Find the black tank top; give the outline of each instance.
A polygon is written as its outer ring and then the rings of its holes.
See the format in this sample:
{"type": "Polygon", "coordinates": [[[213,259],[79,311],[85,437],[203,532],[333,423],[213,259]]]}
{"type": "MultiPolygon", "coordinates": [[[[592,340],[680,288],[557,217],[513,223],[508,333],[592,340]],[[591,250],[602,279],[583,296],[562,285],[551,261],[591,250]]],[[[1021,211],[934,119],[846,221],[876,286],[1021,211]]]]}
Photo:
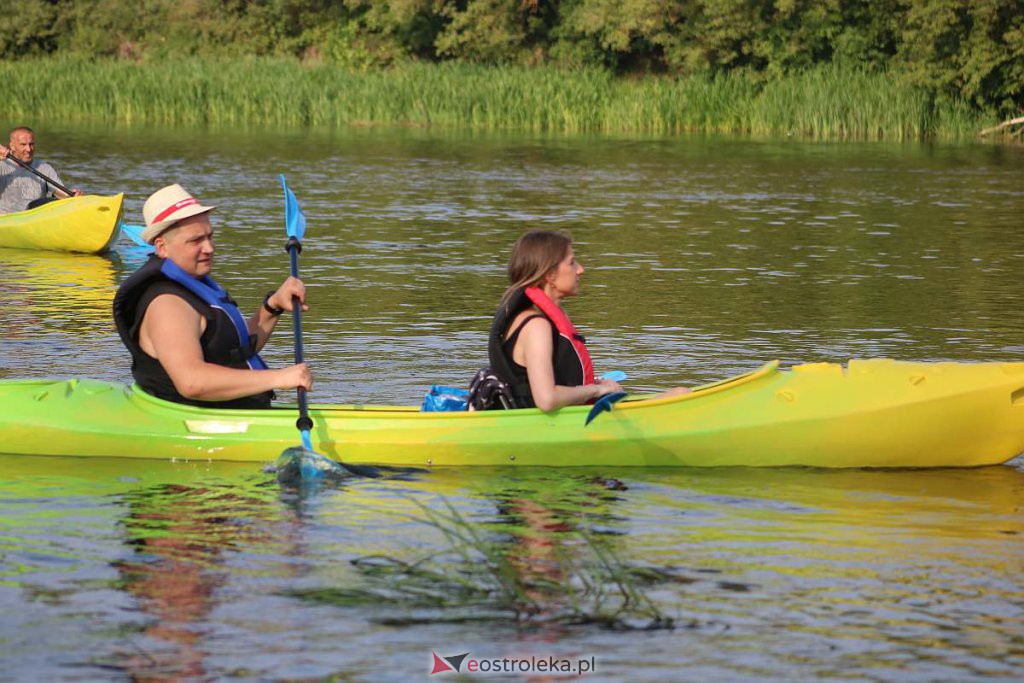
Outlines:
{"type": "Polygon", "coordinates": [[[536,407],[530,387],[526,368],[515,362],[512,353],[518,337],[526,323],[535,317],[544,317],[551,326],[553,341],[552,361],[556,386],[580,386],[584,384],[584,372],[573,344],[559,334],[553,322],[542,313],[535,313],[527,317],[506,341],[504,337],[511,323],[519,313],[533,305],[521,290],[514,294],[506,305],[499,308],[492,323],[489,339],[489,361],[492,371],[508,385],[518,408],[536,407]]]}
{"type": "Polygon", "coordinates": [[[156,259],[149,262],[122,284],[114,300],[114,317],[123,342],[132,355],[132,375],[136,382],[146,393],[168,401],[207,408],[228,409],[262,409],[270,407],[273,392],[265,392],[252,396],[224,401],[204,401],[186,398],[179,393],[160,361],[144,352],[138,342],[139,329],[148,306],[158,295],[169,294],[180,297],[206,319],[206,327],[199,340],[205,362],[237,369],[249,369],[235,327],[226,313],[212,307],[181,285],[159,274],[160,261],[156,259]]]}

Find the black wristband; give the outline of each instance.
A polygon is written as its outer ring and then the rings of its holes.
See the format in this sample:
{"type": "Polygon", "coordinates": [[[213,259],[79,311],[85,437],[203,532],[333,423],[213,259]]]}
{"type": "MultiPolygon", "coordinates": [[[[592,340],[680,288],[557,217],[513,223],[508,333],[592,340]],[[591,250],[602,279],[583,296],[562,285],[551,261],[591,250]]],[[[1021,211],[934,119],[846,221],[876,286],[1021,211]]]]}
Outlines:
{"type": "Polygon", "coordinates": [[[272,291],[268,292],[263,301],[263,307],[270,315],[274,317],[279,317],[286,311],[281,308],[276,308],[272,307],[269,303],[269,299],[276,292],[272,291]]]}

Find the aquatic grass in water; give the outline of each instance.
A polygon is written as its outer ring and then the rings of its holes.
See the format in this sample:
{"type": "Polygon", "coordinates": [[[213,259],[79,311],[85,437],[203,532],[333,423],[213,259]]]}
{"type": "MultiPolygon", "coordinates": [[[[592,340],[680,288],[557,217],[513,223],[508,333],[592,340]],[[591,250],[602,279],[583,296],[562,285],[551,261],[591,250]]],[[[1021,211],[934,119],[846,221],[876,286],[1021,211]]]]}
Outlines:
{"type": "Polygon", "coordinates": [[[440,532],[449,546],[444,551],[410,562],[382,555],[365,556],[351,561],[366,581],[365,587],[308,589],[289,593],[294,597],[317,603],[348,607],[386,604],[397,611],[379,621],[389,625],[448,622],[497,621],[510,620],[520,624],[594,624],[617,629],[671,629],[674,623],[643,592],[644,585],[671,580],[664,574],[627,566],[608,544],[590,531],[559,529],[557,542],[553,542],[551,534],[502,526],[503,538],[496,538],[488,526],[472,523],[445,500],[443,513],[417,503],[426,524],[440,532]],[[528,546],[531,536],[541,550],[539,556],[531,558],[521,541],[528,546]]]}
{"type": "Polygon", "coordinates": [[[0,103],[0,112],[14,119],[36,119],[41,115],[66,120],[92,120],[126,123],[209,125],[278,125],[332,127],[360,125],[402,125],[568,132],[728,133],[819,138],[904,139],[968,137],[997,121],[958,102],[932,103],[927,94],[887,74],[829,65],[763,82],[743,72],[716,76],[618,78],[600,69],[563,70],[550,67],[497,67],[466,64],[406,64],[390,69],[357,71],[281,58],[191,59],[141,62],[48,58],[0,63],[0,73],[7,95],[0,103]]]}

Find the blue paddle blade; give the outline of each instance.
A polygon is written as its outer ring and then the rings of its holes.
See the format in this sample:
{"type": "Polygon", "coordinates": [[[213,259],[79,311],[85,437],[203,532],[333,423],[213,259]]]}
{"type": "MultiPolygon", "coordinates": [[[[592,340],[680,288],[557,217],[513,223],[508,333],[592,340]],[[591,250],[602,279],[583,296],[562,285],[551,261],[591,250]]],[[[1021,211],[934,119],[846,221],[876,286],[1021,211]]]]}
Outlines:
{"type": "Polygon", "coordinates": [[[585,426],[589,425],[601,412],[610,412],[614,404],[628,395],[624,392],[614,392],[616,393],[607,394],[598,399],[594,404],[588,414],[585,422],[585,426]]]}
{"type": "Polygon", "coordinates": [[[137,246],[142,247],[150,251],[154,250],[153,246],[145,242],[142,237],[144,226],[132,224],[122,223],[120,227],[122,233],[126,236],[137,246]]]}
{"type": "Polygon", "coordinates": [[[277,460],[274,467],[279,482],[292,485],[311,484],[324,481],[341,481],[351,478],[352,474],[333,460],[304,447],[292,447],[285,450],[277,460]]]}
{"type": "Polygon", "coordinates": [[[614,370],[605,373],[601,375],[601,379],[613,381],[621,383],[627,379],[627,375],[625,372],[618,370],[614,370]]]}
{"type": "Polygon", "coordinates": [[[304,236],[306,228],[306,219],[301,209],[298,204],[296,196],[288,187],[284,175],[280,174],[280,180],[285,196],[285,219],[287,235],[301,241],[304,236]]]}

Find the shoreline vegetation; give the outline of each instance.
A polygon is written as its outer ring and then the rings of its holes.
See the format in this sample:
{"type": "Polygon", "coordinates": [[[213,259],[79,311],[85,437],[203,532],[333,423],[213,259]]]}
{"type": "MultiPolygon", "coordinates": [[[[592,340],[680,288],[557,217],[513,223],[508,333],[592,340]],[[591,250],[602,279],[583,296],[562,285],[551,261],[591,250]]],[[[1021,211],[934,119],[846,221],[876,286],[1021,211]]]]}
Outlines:
{"type": "Polygon", "coordinates": [[[1020,0],[898,0],[458,0],[145,0],[10,0],[11,26],[0,34],[1,115],[28,121],[42,117],[115,123],[332,127],[373,125],[631,134],[701,133],[829,139],[943,140],[974,139],[1012,141],[1024,138],[1024,125],[1011,123],[1024,115],[1024,17],[1020,0]]]}
{"type": "Polygon", "coordinates": [[[38,120],[91,121],[122,124],[261,125],[309,127],[404,126],[581,133],[634,133],[657,134],[704,133],[821,139],[888,140],[974,140],[984,129],[997,132],[985,139],[1005,140],[1020,135],[1020,127],[1000,126],[1000,116],[957,99],[937,96],[885,71],[827,63],[769,78],[746,71],[675,77],[659,75],[622,76],[604,68],[411,62],[361,69],[285,56],[223,56],[134,60],[110,58],[96,59],[59,55],[0,61],[0,79],[5,85],[0,112],[13,123],[38,120]]]}

